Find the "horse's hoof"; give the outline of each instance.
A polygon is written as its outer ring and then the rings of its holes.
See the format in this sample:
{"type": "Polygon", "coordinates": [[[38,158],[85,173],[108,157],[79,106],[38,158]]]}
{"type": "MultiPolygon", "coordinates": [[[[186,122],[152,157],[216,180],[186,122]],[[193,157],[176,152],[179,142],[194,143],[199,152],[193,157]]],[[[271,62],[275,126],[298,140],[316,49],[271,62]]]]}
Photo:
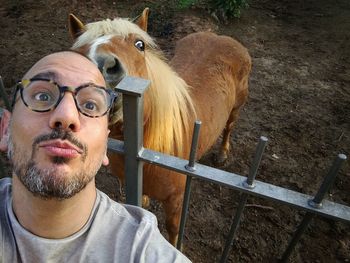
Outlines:
{"type": "MultiPolygon", "coordinates": [[[[177,247],[178,237],[178,233],[176,236],[170,237],[169,235],[169,242],[175,247],[177,247]]],[[[180,248],[177,250],[182,251],[183,247],[183,244],[181,244],[180,248]]]]}
{"type": "Polygon", "coordinates": [[[146,209],[148,209],[150,206],[150,199],[147,195],[143,195],[142,198],[142,207],[146,209]]]}
{"type": "Polygon", "coordinates": [[[226,152],[219,152],[219,154],[217,154],[215,160],[215,164],[219,166],[225,165],[225,164],[227,160],[228,156],[226,152]]]}

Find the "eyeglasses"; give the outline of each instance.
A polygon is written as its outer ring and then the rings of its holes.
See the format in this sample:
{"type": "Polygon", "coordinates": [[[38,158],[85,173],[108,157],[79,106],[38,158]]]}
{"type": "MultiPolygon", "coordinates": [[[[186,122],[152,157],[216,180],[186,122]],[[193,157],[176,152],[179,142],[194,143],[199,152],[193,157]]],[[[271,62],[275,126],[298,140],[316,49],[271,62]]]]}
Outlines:
{"type": "Polygon", "coordinates": [[[67,91],[72,93],[73,95],[76,106],[79,112],[86,116],[93,118],[100,117],[106,114],[111,107],[118,94],[111,90],[91,83],[80,86],[76,88],[67,86],[61,86],[49,79],[41,78],[34,78],[30,79],[24,79],[17,83],[15,97],[19,89],[21,97],[24,104],[30,109],[36,112],[47,112],[56,108],[67,91]]]}

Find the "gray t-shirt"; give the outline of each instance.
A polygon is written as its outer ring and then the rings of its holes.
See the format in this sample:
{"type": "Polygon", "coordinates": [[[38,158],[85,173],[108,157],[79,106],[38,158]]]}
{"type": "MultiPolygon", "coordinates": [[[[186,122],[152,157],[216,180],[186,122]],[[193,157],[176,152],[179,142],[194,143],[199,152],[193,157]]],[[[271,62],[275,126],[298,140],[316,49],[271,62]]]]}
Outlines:
{"type": "Polygon", "coordinates": [[[0,263],[25,262],[41,263],[62,262],[66,263],[71,262],[118,262],[122,263],[127,262],[148,262],[152,263],[165,262],[190,262],[187,258],[172,246],[161,234],[158,229],[156,217],[151,213],[143,209],[134,206],[122,205],[112,200],[102,192],[98,191],[94,207],[89,219],[85,226],[78,232],[64,239],[46,239],[35,235],[25,229],[20,225],[15,216],[12,209],[12,199],[11,195],[12,187],[10,178],[0,179],[0,263]]]}

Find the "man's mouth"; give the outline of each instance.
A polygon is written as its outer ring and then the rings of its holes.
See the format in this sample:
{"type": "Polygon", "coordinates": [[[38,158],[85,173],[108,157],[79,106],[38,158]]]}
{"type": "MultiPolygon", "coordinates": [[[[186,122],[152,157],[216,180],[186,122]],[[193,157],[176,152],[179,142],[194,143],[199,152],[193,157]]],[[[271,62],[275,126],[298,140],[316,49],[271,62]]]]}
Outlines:
{"type": "Polygon", "coordinates": [[[83,150],[76,146],[66,141],[58,140],[51,140],[49,141],[45,141],[41,143],[39,143],[39,148],[43,148],[50,156],[66,158],[75,158],[82,154],[83,150]]]}

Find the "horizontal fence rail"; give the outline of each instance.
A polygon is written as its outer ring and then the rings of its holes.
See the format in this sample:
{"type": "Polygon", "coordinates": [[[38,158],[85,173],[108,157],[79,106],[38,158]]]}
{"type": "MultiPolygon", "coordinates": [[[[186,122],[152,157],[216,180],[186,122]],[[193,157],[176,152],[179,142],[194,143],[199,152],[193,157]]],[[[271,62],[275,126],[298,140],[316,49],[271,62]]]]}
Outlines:
{"type": "MultiPolygon", "coordinates": [[[[154,151],[148,149],[142,148],[137,157],[141,161],[160,166],[164,168],[205,180],[211,182],[217,183],[232,189],[255,196],[264,198],[279,202],[288,205],[326,217],[337,220],[341,220],[346,222],[350,222],[350,207],[327,200],[323,200],[322,205],[322,209],[316,208],[309,204],[313,197],[313,196],[308,195],[256,180],[254,182],[255,188],[250,189],[246,187],[247,177],[225,171],[197,163],[195,171],[190,171],[185,168],[189,161],[180,158],[164,154],[154,151]]],[[[124,142],[110,138],[108,144],[108,149],[113,152],[121,154],[124,154],[124,142]]]]}

